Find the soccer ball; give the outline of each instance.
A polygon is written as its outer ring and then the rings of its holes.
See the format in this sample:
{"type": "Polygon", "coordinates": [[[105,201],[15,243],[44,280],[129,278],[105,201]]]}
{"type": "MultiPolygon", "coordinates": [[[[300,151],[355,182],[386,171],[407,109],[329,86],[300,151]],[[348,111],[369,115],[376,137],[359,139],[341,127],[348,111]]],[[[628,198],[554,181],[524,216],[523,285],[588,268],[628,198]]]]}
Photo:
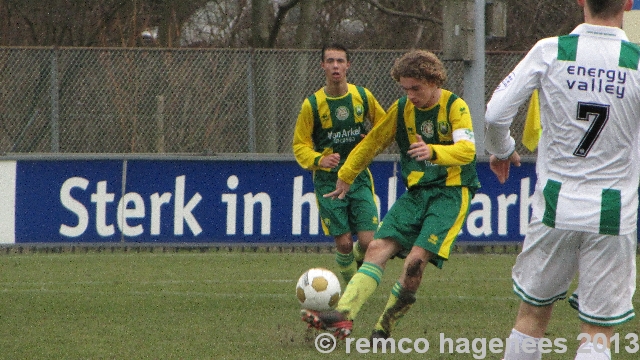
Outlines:
{"type": "Polygon", "coordinates": [[[324,311],[333,309],[337,304],[340,298],[341,292],[340,282],[335,274],[329,270],[324,268],[313,268],[306,271],[299,279],[296,286],[296,295],[301,305],[305,309],[319,311],[324,311]]]}

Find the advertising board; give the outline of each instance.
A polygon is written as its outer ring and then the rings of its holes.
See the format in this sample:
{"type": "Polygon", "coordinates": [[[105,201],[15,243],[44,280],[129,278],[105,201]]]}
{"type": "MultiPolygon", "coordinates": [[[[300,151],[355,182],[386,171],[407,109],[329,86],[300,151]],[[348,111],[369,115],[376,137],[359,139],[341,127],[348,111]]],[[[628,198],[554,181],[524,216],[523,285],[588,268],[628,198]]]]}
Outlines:
{"type": "MultiPolygon", "coordinates": [[[[157,243],[307,243],[332,242],[323,233],[314,196],[311,172],[302,170],[294,160],[249,161],[240,160],[84,159],[47,160],[0,161],[2,192],[0,216],[0,243],[73,243],[82,242],[105,243],[128,242],[157,243]]],[[[482,187],[474,196],[468,219],[457,241],[464,242],[517,242],[522,240],[530,212],[529,200],[535,184],[534,163],[525,163],[519,168],[514,168],[506,184],[500,186],[486,163],[478,162],[478,171],[482,187]]],[[[399,164],[394,161],[374,161],[370,168],[374,176],[380,216],[383,217],[393,203],[406,189],[398,176],[399,164]]]]}

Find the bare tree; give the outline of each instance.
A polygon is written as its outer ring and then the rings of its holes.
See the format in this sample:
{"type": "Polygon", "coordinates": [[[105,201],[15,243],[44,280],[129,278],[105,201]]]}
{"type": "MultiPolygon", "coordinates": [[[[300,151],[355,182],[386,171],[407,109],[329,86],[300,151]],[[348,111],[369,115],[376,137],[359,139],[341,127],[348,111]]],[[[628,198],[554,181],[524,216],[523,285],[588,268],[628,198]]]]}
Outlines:
{"type": "MultiPolygon", "coordinates": [[[[329,41],[340,41],[355,49],[393,49],[422,48],[437,50],[442,49],[442,8],[445,0],[398,1],[392,0],[142,0],[0,0],[0,46],[145,46],[152,45],[164,47],[187,46],[276,48],[317,48],[329,41]],[[151,41],[143,41],[140,35],[145,30],[150,30],[151,41]]],[[[574,0],[544,0],[525,2],[514,0],[507,0],[507,37],[487,40],[487,50],[527,50],[539,39],[568,32],[582,21],[581,11],[574,0]]]]}
{"type": "Polygon", "coordinates": [[[490,50],[513,51],[525,51],[542,38],[569,33],[574,28],[584,20],[581,9],[574,0],[543,0],[524,2],[509,0],[507,18],[507,36],[503,38],[488,39],[486,49],[490,50]]]}
{"type": "Polygon", "coordinates": [[[251,0],[232,1],[228,0],[208,1],[205,6],[196,10],[182,25],[180,37],[180,44],[183,46],[202,46],[231,47],[246,47],[248,43],[248,35],[251,29],[251,9],[250,4],[251,0]]]}
{"type": "Polygon", "coordinates": [[[269,22],[272,18],[271,5],[269,0],[252,0],[252,34],[251,47],[260,48],[266,47],[269,37],[269,22]]]}
{"type": "Polygon", "coordinates": [[[317,13],[317,0],[305,0],[300,5],[300,15],[296,30],[295,41],[295,46],[298,48],[311,48],[313,45],[313,40],[315,17],[317,13]]]}
{"type": "Polygon", "coordinates": [[[23,45],[34,45],[85,46],[101,46],[101,31],[113,25],[119,12],[124,11],[131,6],[131,2],[116,0],[104,0],[92,2],[87,2],[79,0],[6,0],[2,3],[11,25],[6,27],[8,40],[17,42],[23,45]]]}

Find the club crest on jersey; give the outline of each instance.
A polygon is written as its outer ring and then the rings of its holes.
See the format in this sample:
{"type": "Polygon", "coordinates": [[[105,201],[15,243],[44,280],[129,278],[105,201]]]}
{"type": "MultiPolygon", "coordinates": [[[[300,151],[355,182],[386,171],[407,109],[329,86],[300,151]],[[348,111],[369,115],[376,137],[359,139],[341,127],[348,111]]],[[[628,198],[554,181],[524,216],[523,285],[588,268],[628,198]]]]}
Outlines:
{"type": "Polygon", "coordinates": [[[347,107],[345,106],[340,106],[336,109],[335,114],[336,118],[341,121],[346,120],[349,116],[349,111],[347,107]]]}
{"type": "Polygon", "coordinates": [[[438,132],[443,135],[449,135],[449,134],[451,130],[450,125],[448,121],[440,121],[442,122],[438,122],[438,132]]]}
{"type": "Polygon", "coordinates": [[[364,109],[362,105],[356,105],[354,109],[355,111],[356,116],[361,117],[363,115],[364,111],[364,109]]]}
{"type": "Polygon", "coordinates": [[[425,121],[421,126],[421,130],[420,128],[422,135],[423,135],[427,138],[433,138],[434,134],[434,128],[433,124],[429,121],[425,121]]]}

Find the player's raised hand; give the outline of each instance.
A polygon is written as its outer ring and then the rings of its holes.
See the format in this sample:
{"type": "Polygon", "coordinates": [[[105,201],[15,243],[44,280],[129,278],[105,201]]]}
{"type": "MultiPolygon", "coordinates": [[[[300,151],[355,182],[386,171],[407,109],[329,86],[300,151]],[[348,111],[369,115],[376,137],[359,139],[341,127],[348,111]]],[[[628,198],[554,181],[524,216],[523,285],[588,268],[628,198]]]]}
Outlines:
{"type": "Polygon", "coordinates": [[[331,153],[333,154],[326,155],[321,158],[318,164],[323,168],[334,168],[339,164],[340,158],[340,154],[338,153],[331,153]]]}
{"type": "Polygon", "coordinates": [[[324,195],[322,197],[335,199],[337,198],[340,199],[344,199],[344,198],[348,192],[351,185],[338,178],[337,182],[336,183],[336,189],[333,191],[324,195]]]}
{"type": "Polygon", "coordinates": [[[498,159],[495,155],[490,155],[490,168],[497,178],[500,184],[504,184],[508,178],[511,164],[518,167],[521,165],[520,158],[519,154],[515,150],[507,159],[503,160],[498,159]]]}
{"type": "Polygon", "coordinates": [[[407,153],[409,156],[418,161],[429,160],[432,156],[432,151],[430,147],[423,141],[420,135],[416,135],[417,141],[411,144],[407,153]]]}

